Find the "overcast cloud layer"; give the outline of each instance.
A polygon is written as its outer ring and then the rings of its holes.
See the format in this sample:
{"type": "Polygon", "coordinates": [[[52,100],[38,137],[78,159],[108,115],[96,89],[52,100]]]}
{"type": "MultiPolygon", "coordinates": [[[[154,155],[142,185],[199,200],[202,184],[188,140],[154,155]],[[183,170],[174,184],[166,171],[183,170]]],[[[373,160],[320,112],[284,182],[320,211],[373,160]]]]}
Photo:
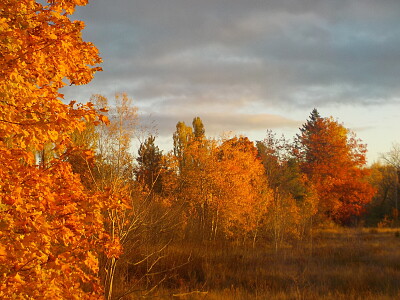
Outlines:
{"type": "MultiPolygon", "coordinates": [[[[298,128],[307,117],[313,107],[320,108],[329,115],[346,119],[346,110],[354,112],[363,107],[380,108],[389,106],[391,111],[400,109],[400,1],[396,0],[333,0],[282,0],[278,1],[212,0],[93,0],[87,7],[78,8],[76,17],[86,22],[84,38],[95,43],[104,59],[103,72],[96,74],[95,80],[87,86],[66,90],[66,96],[88,99],[91,93],[101,93],[111,97],[115,92],[126,92],[135,100],[143,114],[151,114],[159,125],[161,134],[172,134],[173,126],[181,119],[190,119],[198,115],[210,123],[207,127],[213,132],[230,130],[247,131],[282,127],[298,128]]],[[[362,116],[354,116],[351,126],[367,130],[372,124],[366,124],[362,116]]],[[[400,125],[387,132],[389,147],[400,125]]],[[[374,142],[371,131],[367,136],[370,144],[374,142]]]]}

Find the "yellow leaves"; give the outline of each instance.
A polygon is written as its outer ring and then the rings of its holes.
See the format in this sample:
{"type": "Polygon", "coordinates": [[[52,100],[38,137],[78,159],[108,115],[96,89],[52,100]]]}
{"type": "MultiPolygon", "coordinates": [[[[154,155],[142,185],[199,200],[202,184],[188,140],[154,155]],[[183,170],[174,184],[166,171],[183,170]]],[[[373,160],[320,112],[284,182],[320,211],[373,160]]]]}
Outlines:
{"type": "Polygon", "coordinates": [[[16,71],[12,72],[9,76],[10,80],[14,82],[18,82],[21,81],[22,78],[18,72],[19,71],[16,71]]]}
{"type": "Polygon", "coordinates": [[[85,261],[86,266],[96,274],[98,273],[99,269],[97,257],[94,256],[90,250],[87,254],[87,257],[85,261]]]}
{"type": "Polygon", "coordinates": [[[51,131],[48,131],[48,135],[50,140],[54,142],[57,141],[57,140],[59,136],[58,132],[53,130],[49,130],[51,131]]]}
{"type": "Polygon", "coordinates": [[[9,27],[8,23],[9,19],[5,18],[1,17],[3,18],[0,18],[0,32],[2,32],[8,29],[9,27]]]}
{"type": "Polygon", "coordinates": [[[24,284],[25,282],[19,274],[18,272],[12,279],[12,281],[17,283],[24,284]]]}
{"type": "Polygon", "coordinates": [[[190,208],[187,212],[192,222],[203,222],[202,230],[209,230],[205,234],[215,235],[215,229],[207,228],[207,224],[212,224],[226,235],[238,236],[244,236],[253,231],[257,226],[257,217],[267,209],[265,197],[260,196],[266,188],[263,165],[257,157],[257,150],[247,138],[235,138],[219,142],[203,138],[196,140],[187,140],[187,134],[180,135],[183,131],[190,132],[183,123],[178,123],[177,131],[174,135],[176,148],[176,159],[180,167],[176,187],[180,192],[179,198],[186,199],[190,208]]]}
{"type": "Polygon", "coordinates": [[[51,33],[47,36],[51,39],[56,40],[57,39],[57,35],[53,33],[51,33]]]}

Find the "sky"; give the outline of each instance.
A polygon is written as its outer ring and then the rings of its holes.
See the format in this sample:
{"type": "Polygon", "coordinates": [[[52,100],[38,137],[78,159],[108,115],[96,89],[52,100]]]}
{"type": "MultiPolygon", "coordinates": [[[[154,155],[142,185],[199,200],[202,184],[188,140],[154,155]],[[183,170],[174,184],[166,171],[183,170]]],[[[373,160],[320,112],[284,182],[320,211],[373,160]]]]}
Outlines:
{"type": "Polygon", "coordinates": [[[396,0],[150,0],[94,0],[84,7],[78,7],[73,17],[85,22],[84,40],[92,42],[97,46],[104,61],[102,67],[104,71],[97,73],[91,83],[83,86],[63,88],[64,98],[87,102],[92,94],[101,94],[112,100],[115,93],[126,92],[139,109],[143,123],[158,134],[156,141],[164,151],[172,149],[172,137],[177,121],[183,121],[189,125],[194,117],[198,116],[203,120],[207,135],[217,137],[227,132],[245,135],[254,140],[263,140],[268,129],[292,139],[309,116],[313,108],[317,108],[323,118],[331,116],[355,133],[368,147],[368,162],[373,163],[394,144],[400,142],[400,1],[396,0]]]}

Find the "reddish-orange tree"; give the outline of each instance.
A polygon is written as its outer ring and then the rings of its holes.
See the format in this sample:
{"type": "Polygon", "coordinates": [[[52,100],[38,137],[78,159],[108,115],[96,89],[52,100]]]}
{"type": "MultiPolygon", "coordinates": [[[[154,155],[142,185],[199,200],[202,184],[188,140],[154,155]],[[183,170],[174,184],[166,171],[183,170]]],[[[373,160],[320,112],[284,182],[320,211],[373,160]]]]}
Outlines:
{"type": "Polygon", "coordinates": [[[68,106],[62,102],[62,95],[57,91],[66,84],[84,84],[90,81],[96,69],[95,65],[101,62],[97,50],[93,44],[82,41],[81,34],[84,24],[79,21],[72,21],[68,18],[74,11],[76,5],[85,5],[87,0],[49,0],[46,5],[30,0],[8,0],[0,2],[0,204],[0,299],[23,299],[40,297],[44,299],[80,299],[97,298],[103,294],[96,278],[98,270],[96,252],[105,247],[109,257],[119,253],[118,245],[110,244],[104,231],[102,215],[103,206],[111,203],[106,194],[91,194],[83,188],[78,176],[73,174],[70,166],[64,158],[73,146],[69,137],[74,130],[83,130],[86,122],[98,122],[102,117],[97,115],[91,104],[77,106],[72,101],[68,106]],[[38,153],[45,148],[52,150],[48,160],[38,163],[38,153]]]}
{"type": "Polygon", "coordinates": [[[296,143],[295,154],[299,158],[302,170],[308,177],[315,186],[319,197],[319,212],[324,213],[336,221],[344,223],[349,221],[351,216],[359,215],[363,211],[366,204],[371,201],[374,194],[373,188],[366,182],[365,178],[367,170],[363,167],[366,162],[366,146],[356,139],[354,134],[331,118],[322,118],[315,108],[311,114],[310,119],[305,123],[301,129],[301,133],[297,136],[296,143]]]}

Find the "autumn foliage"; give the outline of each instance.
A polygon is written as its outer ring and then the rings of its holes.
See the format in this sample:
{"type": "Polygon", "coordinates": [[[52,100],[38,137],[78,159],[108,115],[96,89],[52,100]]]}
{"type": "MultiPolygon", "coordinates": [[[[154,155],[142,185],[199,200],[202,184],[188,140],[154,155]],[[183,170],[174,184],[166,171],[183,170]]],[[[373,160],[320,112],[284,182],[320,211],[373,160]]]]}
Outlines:
{"type": "Polygon", "coordinates": [[[319,211],[336,220],[343,223],[348,222],[351,216],[356,216],[361,214],[365,208],[365,205],[370,202],[374,194],[374,189],[367,183],[365,179],[368,174],[367,169],[363,168],[366,162],[366,146],[356,139],[353,133],[331,118],[324,118],[320,117],[318,112],[314,109],[307,123],[301,128],[301,132],[297,137],[297,146],[294,151],[300,162],[301,169],[315,187],[317,191],[319,199],[319,211]]]}
{"type": "Polygon", "coordinates": [[[346,128],[331,118],[322,118],[315,109],[293,143],[277,139],[272,135],[254,145],[246,136],[233,136],[218,139],[207,137],[204,124],[199,117],[194,118],[192,127],[178,121],[173,138],[174,151],[164,154],[155,144],[155,136],[150,136],[140,145],[137,158],[131,152],[131,143],[136,129],[137,111],[126,94],[117,94],[114,105],[107,113],[107,98],[95,94],[87,104],[65,103],[59,90],[64,86],[86,84],[92,79],[101,61],[95,46],[81,39],[84,23],[70,19],[77,5],[87,5],[87,0],[50,0],[45,3],[28,0],[7,0],[0,2],[0,299],[95,299],[129,295],[135,287],[130,286],[119,295],[114,285],[146,282],[146,290],[158,286],[167,276],[154,283],[156,275],[167,274],[165,270],[155,271],[157,263],[164,257],[161,253],[173,239],[203,243],[222,240],[245,244],[249,241],[254,248],[259,241],[274,242],[276,254],[286,240],[303,240],[309,237],[315,222],[331,221],[342,224],[350,224],[353,218],[360,216],[375,193],[369,182],[382,182],[382,177],[372,178],[365,167],[366,147],[346,128]],[[132,279],[128,276],[133,265],[136,269],[134,273],[139,279],[132,279]],[[123,278],[115,278],[116,274],[128,274],[123,278]]]}
{"type": "Polygon", "coordinates": [[[97,298],[103,293],[97,278],[98,267],[97,256],[99,251],[105,251],[110,256],[114,255],[113,249],[118,246],[110,243],[104,228],[102,211],[110,202],[107,193],[97,193],[85,190],[78,175],[74,174],[65,158],[75,148],[69,136],[76,130],[82,131],[88,122],[96,123],[107,120],[98,115],[90,102],[86,105],[64,104],[59,89],[67,84],[85,84],[91,80],[101,60],[94,45],[81,40],[82,22],[68,19],[77,5],[85,5],[87,1],[53,0],[44,5],[30,0],[9,0],[0,2],[0,81],[0,189],[1,195],[0,214],[0,299],[42,298],[47,299],[82,299],[97,298]]]}

